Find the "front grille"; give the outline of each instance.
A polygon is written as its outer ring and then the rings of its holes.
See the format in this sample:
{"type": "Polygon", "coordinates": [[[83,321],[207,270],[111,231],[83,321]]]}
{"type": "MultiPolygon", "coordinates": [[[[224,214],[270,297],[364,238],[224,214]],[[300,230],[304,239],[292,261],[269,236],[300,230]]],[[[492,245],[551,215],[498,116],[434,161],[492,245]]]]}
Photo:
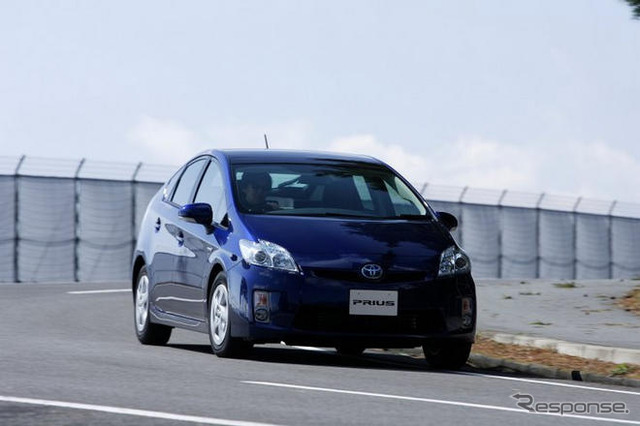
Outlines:
{"type": "Polygon", "coordinates": [[[425,281],[427,274],[423,271],[386,271],[381,278],[375,280],[364,278],[359,271],[347,270],[321,269],[313,269],[312,274],[318,278],[338,281],[349,282],[387,283],[397,283],[408,282],[425,281]]]}
{"type": "Polygon", "coordinates": [[[425,334],[446,331],[445,323],[442,313],[438,310],[429,310],[402,312],[397,316],[373,316],[351,315],[341,309],[331,309],[306,306],[301,308],[294,320],[294,328],[302,330],[321,332],[376,334],[425,334]]]}

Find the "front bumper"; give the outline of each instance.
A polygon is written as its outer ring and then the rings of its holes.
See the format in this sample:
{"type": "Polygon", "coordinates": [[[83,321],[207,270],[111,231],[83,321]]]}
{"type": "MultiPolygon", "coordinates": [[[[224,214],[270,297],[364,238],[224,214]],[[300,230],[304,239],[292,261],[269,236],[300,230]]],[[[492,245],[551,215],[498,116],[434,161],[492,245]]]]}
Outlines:
{"type": "Polygon", "coordinates": [[[256,343],[283,342],[299,345],[334,346],[346,342],[369,347],[416,347],[430,340],[443,340],[452,339],[474,342],[477,315],[475,285],[470,274],[440,279],[387,283],[355,282],[319,277],[312,273],[297,274],[278,271],[242,264],[228,272],[232,312],[232,334],[256,343]],[[398,291],[398,307],[396,316],[349,315],[350,290],[377,290],[398,291]],[[269,296],[269,322],[257,322],[253,315],[253,295],[256,290],[267,291],[269,296]]]}

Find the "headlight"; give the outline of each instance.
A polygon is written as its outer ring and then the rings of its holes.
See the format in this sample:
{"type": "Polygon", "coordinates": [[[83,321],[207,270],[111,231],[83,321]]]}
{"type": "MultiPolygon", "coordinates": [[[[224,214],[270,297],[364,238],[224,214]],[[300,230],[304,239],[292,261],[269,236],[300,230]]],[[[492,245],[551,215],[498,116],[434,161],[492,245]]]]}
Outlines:
{"type": "Polygon", "coordinates": [[[270,268],[294,272],[299,272],[298,268],[290,253],[284,248],[268,241],[260,240],[257,243],[249,240],[241,239],[239,244],[242,255],[245,261],[250,264],[270,268]]]}
{"type": "Polygon", "coordinates": [[[470,260],[466,253],[456,246],[451,246],[442,252],[438,274],[439,278],[440,277],[469,272],[471,268],[470,260]]]}

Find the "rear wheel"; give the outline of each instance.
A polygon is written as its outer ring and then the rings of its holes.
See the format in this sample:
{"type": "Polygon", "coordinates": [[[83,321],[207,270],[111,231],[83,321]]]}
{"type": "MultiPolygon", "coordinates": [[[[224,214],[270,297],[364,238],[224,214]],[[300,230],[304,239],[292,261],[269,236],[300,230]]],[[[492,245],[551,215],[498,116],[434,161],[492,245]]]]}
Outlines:
{"type": "Polygon", "coordinates": [[[208,317],[210,342],[214,353],[220,357],[231,357],[240,355],[249,350],[253,345],[241,339],[231,337],[230,309],[228,288],[225,274],[221,271],[216,277],[209,298],[209,313],[208,317]]]}
{"type": "Polygon", "coordinates": [[[137,338],[141,343],[151,345],[163,345],[167,343],[171,334],[172,328],[167,326],[151,323],[149,313],[150,309],[149,280],[146,268],[143,266],[139,272],[134,295],[135,304],[134,309],[134,319],[137,338]]]}
{"type": "Polygon", "coordinates": [[[425,358],[431,367],[438,369],[448,369],[455,370],[459,369],[465,365],[468,359],[471,349],[472,343],[466,342],[442,342],[438,343],[431,343],[422,345],[425,358]]]}

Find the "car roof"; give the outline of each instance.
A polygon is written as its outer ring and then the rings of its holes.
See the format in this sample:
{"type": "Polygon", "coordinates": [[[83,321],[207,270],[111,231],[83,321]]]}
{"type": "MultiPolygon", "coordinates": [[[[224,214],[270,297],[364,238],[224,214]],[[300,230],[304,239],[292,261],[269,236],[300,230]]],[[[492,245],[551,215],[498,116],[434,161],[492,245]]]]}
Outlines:
{"type": "Polygon", "coordinates": [[[224,156],[229,164],[252,163],[285,163],[308,162],[353,162],[375,164],[379,165],[384,164],[379,160],[369,156],[318,151],[291,150],[269,149],[231,149],[227,150],[213,150],[206,152],[217,157],[224,156]]]}

